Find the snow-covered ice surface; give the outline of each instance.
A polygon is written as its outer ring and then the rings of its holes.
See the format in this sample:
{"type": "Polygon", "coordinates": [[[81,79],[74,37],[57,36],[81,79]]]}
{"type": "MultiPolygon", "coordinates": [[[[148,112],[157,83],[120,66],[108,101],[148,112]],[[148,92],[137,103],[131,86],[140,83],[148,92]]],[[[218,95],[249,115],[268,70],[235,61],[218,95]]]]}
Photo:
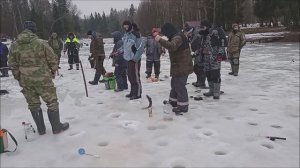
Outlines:
{"type": "MultiPolygon", "coordinates": [[[[265,44],[247,44],[242,52],[239,77],[229,76],[230,67],[229,63],[222,63],[222,85],[221,90],[225,92],[218,101],[207,97],[200,101],[190,100],[190,111],[182,116],[174,116],[174,121],[163,121],[163,100],[168,98],[170,86],[170,77],[157,83],[147,83],[145,77],[145,57],[143,56],[141,72],[143,87],[143,99],[136,101],[129,101],[125,96],[129,91],[116,93],[110,90],[106,90],[103,84],[92,86],[88,85],[89,97],[85,97],[83,79],[80,71],[68,71],[67,59],[65,55],[62,59],[60,73],[64,75],[55,79],[60,105],[61,120],[70,122],[70,129],[58,135],[52,135],[50,124],[47,117],[45,104],[43,108],[47,131],[46,135],[38,136],[31,142],[26,142],[21,121],[29,121],[35,126],[17,82],[12,77],[6,78],[1,78],[1,89],[6,89],[11,93],[1,97],[1,126],[14,134],[19,143],[18,152],[1,154],[1,167],[299,167],[299,43],[269,43],[265,44]],[[150,95],[153,100],[153,117],[149,119],[147,110],[141,109],[147,105],[146,94],[150,95]],[[100,156],[100,158],[79,155],[77,151],[81,147],[85,148],[86,152],[100,156]],[[273,136],[286,137],[286,141],[281,140],[271,141],[264,136],[273,136]]],[[[84,68],[87,81],[92,80],[95,71],[90,68],[87,58],[89,46],[83,46],[80,53],[84,68]]],[[[199,90],[190,84],[197,78],[193,74],[189,76],[187,88],[190,96],[202,95],[205,90],[200,93],[194,91],[199,90]]],[[[167,56],[162,58],[162,78],[169,75],[169,60],[167,56]]],[[[106,39],[105,51],[108,56],[113,46],[111,39],[106,39]]],[[[110,60],[106,59],[104,64],[108,72],[113,70],[110,60]]]]}

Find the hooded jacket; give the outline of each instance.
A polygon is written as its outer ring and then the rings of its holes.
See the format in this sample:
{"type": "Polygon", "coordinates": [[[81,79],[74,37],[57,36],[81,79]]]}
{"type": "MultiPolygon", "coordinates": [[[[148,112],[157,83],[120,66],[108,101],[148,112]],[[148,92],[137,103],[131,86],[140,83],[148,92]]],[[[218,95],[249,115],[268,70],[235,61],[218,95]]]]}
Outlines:
{"type": "Polygon", "coordinates": [[[9,60],[9,64],[13,75],[16,80],[18,80],[21,86],[53,86],[52,75],[57,71],[58,67],[58,61],[56,55],[52,49],[48,44],[47,41],[42,40],[38,38],[38,36],[33,33],[29,30],[25,30],[20,34],[18,35],[17,39],[11,46],[9,56],[10,54],[9,60]]]}
{"type": "Polygon", "coordinates": [[[127,67],[127,62],[123,57],[123,45],[122,36],[123,36],[121,32],[120,31],[116,31],[111,34],[114,40],[114,45],[113,50],[111,54],[111,56],[113,59],[113,66],[116,66],[116,64],[120,67],[127,67]]]}
{"type": "Polygon", "coordinates": [[[154,37],[151,35],[149,35],[146,40],[145,45],[146,49],[146,53],[147,61],[158,61],[160,60],[160,56],[162,53],[162,48],[159,42],[155,41],[154,37]]]}
{"type": "Polygon", "coordinates": [[[169,38],[169,40],[168,41],[161,38],[159,42],[162,46],[169,50],[170,59],[171,63],[171,71],[170,69],[171,76],[184,76],[193,73],[193,66],[191,53],[188,40],[183,34],[176,30],[176,29],[172,24],[168,23],[166,23],[162,28],[162,34],[163,34],[169,38]]]}
{"type": "Polygon", "coordinates": [[[7,65],[6,66],[7,61],[8,49],[6,45],[1,42],[0,43],[0,66],[3,67],[1,66],[5,64],[6,67],[7,65]]]}

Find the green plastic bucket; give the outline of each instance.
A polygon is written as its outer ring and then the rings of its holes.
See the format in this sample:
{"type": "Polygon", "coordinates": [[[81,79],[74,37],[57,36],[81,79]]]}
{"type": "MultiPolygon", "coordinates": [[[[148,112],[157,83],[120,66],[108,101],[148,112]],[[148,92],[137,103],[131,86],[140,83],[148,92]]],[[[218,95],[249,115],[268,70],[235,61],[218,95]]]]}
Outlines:
{"type": "Polygon", "coordinates": [[[105,82],[105,85],[106,89],[111,90],[111,89],[115,89],[116,87],[116,81],[115,76],[107,77],[104,76],[103,78],[105,82]]]}

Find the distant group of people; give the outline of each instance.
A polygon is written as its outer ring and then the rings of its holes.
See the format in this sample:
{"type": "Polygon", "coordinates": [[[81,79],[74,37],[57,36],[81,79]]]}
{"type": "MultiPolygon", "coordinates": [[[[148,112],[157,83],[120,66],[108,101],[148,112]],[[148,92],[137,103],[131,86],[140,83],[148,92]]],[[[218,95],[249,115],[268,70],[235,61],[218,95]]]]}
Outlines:
{"type": "MultiPolygon", "coordinates": [[[[189,75],[194,72],[197,77],[197,81],[192,84],[197,87],[206,88],[205,80],[207,78],[209,89],[204,95],[218,100],[220,96],[221,78],[221,62],[228,57],[232,71],[228,74],[237,76],[239,69],[239,59],[241,50],[245,43],[245,36],[239,29],[239,25],[233,24],[233,29],[227,39],[222,28],[213,26],[207,21],[202,21],[198,29],[187,25],[180,31],[172,23],[165,23],[160,30],[157,28],[153,28],[150,35],[143,41],[137,25],[129,21],[124,21],[122,25],[124,33],[116,31],[111,34],[113,38],[114,46],[112,51],[109,57],[113,59],[114,73],[117,83],[116,93],[122,91],[129,89],[127,82],[127,77],[130,83],[130,92],[125,96],[132,100],[141,98],[142,92],[142,86],[140,76],[141,58],[145,49],[146,51],[146,78],[150,78],[152,74],[152,69],[154,65],[155,78],[159,78],[160,72],[160,56],[165,53],[165,48],[169,53],[170,61],[171,89],[169,95],[169,102],[173,107],[173,112],[179,114],[188,112],[189,102],[189,98],[186,86],[189,75]],[[161,38],[163,36],[167,37],[167,39],[161,38]]],[[[24,31],[19,34],[17,40],[12,43],[9,53],[9,59],[8,61],[14,77],[18,81],[24,95],[28,104],[28,107],[37,126],[39,135],[45,134],[45,126],[41,107],[40,97],[45,101],[48,108],[47,112],[52,128],[53,133],[56,134],[69,128],[69,123],[60,123],[59,106],[56,93],[56,89],[52,81],[58,69],[62,51],[68,54],[69,71],[73,69],[73,63],[79,71],[79,52],[80,44],[79,40],[74,33],[69,33],[65,42],[63,42],[54,31],[47,42],[38,38],[36,34],[36,26],[34,22],[27,20],[24,24],[24,31]]],[[[96,71],[93,80],[89,82],[92,85],[97,85],[101,76],[106,76],[106,71],[103,65],[105,58],[104,43],[101,34],[91,30],[86,33],[91,38],[90,51],[93,58],[96,71]]],[[[8,48],[0,42],[1,68],[2,76],[7,76],[7,60],[8,48]]]]}

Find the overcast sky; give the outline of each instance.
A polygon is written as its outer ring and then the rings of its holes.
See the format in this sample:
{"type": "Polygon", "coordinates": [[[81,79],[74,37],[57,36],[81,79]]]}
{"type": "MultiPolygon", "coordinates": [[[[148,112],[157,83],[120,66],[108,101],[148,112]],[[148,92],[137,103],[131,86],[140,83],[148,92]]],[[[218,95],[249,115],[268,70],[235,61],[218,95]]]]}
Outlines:
{"type": "Polygon", "coordinates": [[[76,4],[78,8],[81,12],[81,17],[83,17],[85,15],[89,16],[91,13],[98,12],[102,14],[103,10],[107,16],[110,12],[110,9],[113,8],[117,8],[115,9],[119,10],[127,8],[130,8],[131,3],[132,4],[137,8],[139,3],[140,3],[140,0],[72,0],[74,4],[76,4]]]}

